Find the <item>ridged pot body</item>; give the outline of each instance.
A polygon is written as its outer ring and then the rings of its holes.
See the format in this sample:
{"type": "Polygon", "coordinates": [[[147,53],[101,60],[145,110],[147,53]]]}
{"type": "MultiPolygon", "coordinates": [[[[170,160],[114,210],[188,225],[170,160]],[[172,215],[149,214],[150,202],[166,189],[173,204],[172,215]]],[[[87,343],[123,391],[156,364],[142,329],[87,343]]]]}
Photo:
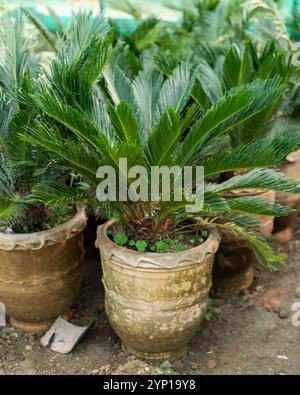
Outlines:
{"type": "Polygon", "coordinates": [[[0,301],[4,302],[12,325],[28,332],[43,332],[47,330],[55,319],[74,303],[80,287],[84,257],[83,236],[82,232],[86,223],[85,211],[81,209],[73,219],[53,229],[32,234],[0,234],[0,301]]]}
{"type": "Polygon", "coordinates": [[[213,230],[211,231],[208,240],[200,246],[187,251],[170,254],[141,253],[123,248],[112,242],[107,236],[107,229],[114,224],[112,220],[104,225],[98,228],[97,244],[100,248],[103,276],[103,281],[105,288],[105,301],[107,316],[113,328],[121,340],[124,348],[128,351],[137,355],[153,359],[177,359],[185,354],[187,344],[198,328],[206,312],[208,295],[211,285],[211,274],[215,253],[219,244],[219,235],[213,230]]]}
{"type": "MultiPolygon", "coordinates": [[[[281,217],[275,219],[275,240],[281,242],[286,242],[290,240],[293,236],[292,227],[300,211],[300,194],[290,194],[281,192],[277,192],[276,196],[276,200],[281,203],[285,205],[289,206],[295,209],[293,213],[287,216],[281,217]]],[[[289,155],[286,162],[279,169],[281,172],[295,180],[300,180],[300,150],[289,155]]]]}
{"type": "MultiPolygon", "coordinates": [[[[240,290],[249,288],[253,282],[254,276],[254,265],[256,262],[256,258],[248,244],[242,237],[236,235],[231,232],[222,232],[221,234],[222,238],[219,250],[216,257],[216,262],[214,266],[213,277],[213,283],[215,287],[231,293],[239,292],[240,290]]],[[[229,197],[256,196],[266,198],[271,202],[275,202],[275,192],[267,190],[268,191],[247,190],[245,191],[238,191],[229,197]]],[[[261,224],[263,229],[266,234],[271,234],[274,226],[274,217],[266,216],[259,216],[257,218],[261,224]]]]}

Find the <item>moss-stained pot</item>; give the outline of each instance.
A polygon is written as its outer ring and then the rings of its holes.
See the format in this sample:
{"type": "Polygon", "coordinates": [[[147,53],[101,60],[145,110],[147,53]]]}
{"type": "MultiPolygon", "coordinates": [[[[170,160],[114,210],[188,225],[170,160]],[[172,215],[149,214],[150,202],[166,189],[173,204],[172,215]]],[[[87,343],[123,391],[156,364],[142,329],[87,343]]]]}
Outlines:
{"type": "MultiPolygon", "coordinates": [[[[254,266],[256,262],[256,258],[248,244],[242,237],[229,232],[224,231],[220,233],[222,238],[219,250],[217,254],[213,272],[213,286],[229,293],[236,293],[244,289],[248,289],[252,285],[254,278],[254,266]]],[[[243,190],[239,190],[234,193],[233,192],[226,198],[230,198],[246,196],[257,196],[266,198],[271,202],[275,202],[275,191],[243,190]]],[[[258,216],[257,219],[261,224],[263,231],[269,235],[272,233],[274,224],[274,217],[270,216],[258,216]]]]}
{"type": "MultiPolygon", "coordinates": [[[[291,194],[280,192],[276,193],[276,200],[281,203],[285,205],[289,206],[295,209],[293,213],[287,216],[281,217],[275,219],[274,240],[280,243],[286,242],[292,239],[293,235],[293,225],[300,211],[300,194],[291,194]]],[[[298,151],[293,152],[287,156],[286,161],[279,169],[281,172],[295,180],[300,180],[300,150],[296,150],[298,151]]]]}
{"type": "Polygon", "coordinates": [[[211,272],[215,254],[219,245],[219,236],[214,229],[210,229],[208,239],[202,244],[189,250],[175,253],[142,253],[121,247],[108,238],[107,231],[115,222],[111,220],[98,228],[96,245],[100,248],[105,294],[105,305],[108,318],[114,330],[121,339],[123,348],[131,353],[151,359],[175,359],[185,355],[188,343],[195,333],[206,312],[208,295],[211,285],[211,272]]]}
{"type": "Polygon", "coordinates": [[[0,233],[0,301],[4,302],[9,316],[11,325],[28,332],[44,332],[51,326],[53,322],[65,309],[73,304],[79,291],[82,275],[84,257],[83,236],[83,230],[86,224],[85,208],[80,208],[75,216],[70,220],[50,230],[27,234],[6,234],[0,233]]]}

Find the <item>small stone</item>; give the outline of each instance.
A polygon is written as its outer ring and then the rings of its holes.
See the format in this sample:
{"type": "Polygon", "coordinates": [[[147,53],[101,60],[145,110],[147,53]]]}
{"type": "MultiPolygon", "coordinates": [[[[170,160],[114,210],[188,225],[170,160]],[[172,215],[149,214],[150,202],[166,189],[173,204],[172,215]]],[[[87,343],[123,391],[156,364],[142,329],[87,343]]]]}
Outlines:
{"type": "Polygon", "coordinates": [[[284,355],[277,355],[278,359],[284,360],[288,360],[289,359],[288,356],[284,355]]]}
{"type": "Polygon", "coordinates": [[[32,346],[30,345],[26,345],[25,348],[26,351],[32,351],[32,346]]]}
{"type": "Polygon", "coordinates": [[[212,359],[210,359],[208,360],[206,365],[207,369],[215,369],[217,365],[217,364],[216,360],[212,359]]]}
{"type": "Polygon", "coordinates": [[[285,319],[289,317],[290,313],[290,311],[286,308],[282,308],[278,313],[278,317],[282,319],[285,319]]]}
{"type": "Polygon", "coordinates": [[[99,369],[95,369],[93,370],[88,374],[93,375],[98,375],[99,373],[99,369]]]}
{"type": "Polygon", "coordinates": [[[105,365],[104,365],[100,367],[100,371],[106,373],[110,371],[111,369],[111,365],[109,364],[105,365]]]}
{"type": "Polygon", "coordinates": [[[162,368],[167,368],[165,369],[169,368],[172,368],[172,364],[171,362],[167,360],[168,361],[164,361],[160,366],[162,368]]]}
{"type": "Polygon", "coordinates": [[[173,363],[173,367],[178,370],[182,370],[186,367],[185,366],[183,362],[179,360],[180,361],[176,361],[173,363]]]}
{"type": "Polygon", "coordinates": [[[298,298],[300,298],[300,287],[298,287],[295,293],[295,297],[298,298]]]}

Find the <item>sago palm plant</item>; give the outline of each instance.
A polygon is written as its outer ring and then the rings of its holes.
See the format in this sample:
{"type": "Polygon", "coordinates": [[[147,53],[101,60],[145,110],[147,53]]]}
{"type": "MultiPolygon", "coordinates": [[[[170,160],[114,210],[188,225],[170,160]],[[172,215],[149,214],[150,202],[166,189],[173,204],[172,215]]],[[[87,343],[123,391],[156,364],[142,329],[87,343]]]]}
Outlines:
{"type": "MultiPolygon", "coordinates": [[[[280,49],[275,41],[269,41],[265,46],[259,47],[249,40],[245,45],[233,44],[225,55],[221,67],[216,66],[212,68],[204,59],[198,63],[199,72],[197,80],[198,85],[194,91],[194,98],[203,109],[209,106],[225,94],[228,90],[259,79],[267,79],[272,78],[277,75],[281,77],[281,85],[277,93],[277,98],[271,104],[262,111],[249,119],[237,128],[231,131],[231,143],[235,146],[243,142],[253,138],[262,137],[268,134],[273,124],[277,117],[277,113],[285,97],[291,88],[293,79],[299,74],[299,68],[292,63],[292,51],[284,51],[280,49]]],[[[285,133],[286,129],[281,132],[285,133]]]]}
{"type": "Polygon", "coordinates": [[[93,31],[88,23],[84,28],[87,39],[83,39],[83,25],[72,26],[73,31],[64,42],[48,73],[34,84],[34,95],[30,95],[40,114],[35,126],[22,135],[25,140],[51,154],[53,165],[62,168],[71,168],[85,178],[78,190],[50,182],[45,182],[34,188],[35,200],[55,204],[82,202],[97,205],[105,210],[108,216],[115,216],[121,229],[120,244],[142,241],[144,249],[158,248],[157,241],[178,240],[178,236],[214,225],[240,234],[248,240],[260,261],[271,268],[282,262],[284,256],[273,253],[251,215],[286,215],[290,209],[257,197],[244,197],[226,200],[227,191],[244,188],[255,188],[281,190],[292,192],[299,192],[299,184],[274,170],[265,168],[281,163],[287,154],[300,146],[299,138],[294,135],[276,135],[246,142],[231,150],[216,151],[215,147],[221,137],[270,105],[275,100],[280,89],[280,77],[255,81],[230,90],[203,113],[197,104],[187,106],[194,85],[195,77],[188,62],[179,64],[167,80],[157,71],[139,73],[131,85],[113,84],[109,87],[102,75],[109,58],[109,39],[103,31],[93,31]],[[204,166],[205,176],[204,206],[195,213],[185,212],[190,202],[184,199],[176,201],[176,188],[171,189],[169,199],[165,200],[151,201],[150,189],[151,177],[147,179],[147,199],[139,200],[140,189],[133,184],[139,177],[129,178],[127,183],[119,180],[128,175],[126,168],[119,168],[120,160],[126,158],[128,169],[135,165],[143,166],[150,175],[152,166],[204,166]],[[96,174],[99,166],[111,166],[119,177],[118,187],[122,189],[135,188],[133,195],[126,200],[99,202],[95,194],[99,181],[96,174]],[[247,169],[248,173],[217,184],[212,182],[215,176],[230,171],[237,171],[247,169]]]}
{"type": "Polygon", "coordinates": [[[1,18],[0,39],[1,50],[0,67],[0,205],[0,231],[24,233],[42,230],[57,223],[59,217],[73,213],[72,209],[48,209],[42,204],[31,203],[30,196],[32,187],[44,178],[56,180],[60,179],[64,183],[65,176],[62,171],[51,169],[51,161],[48,156],[39,151],[20,139],[19,133],[24,132],[31,125],[37,114],[30,96],[34,92],[30,91],[30,80],[38,76],[41,67],[38,61],[36,51],[36,42],[28,33],[25,27],[25,22],[20,13],[14,18],[1,18]]]}

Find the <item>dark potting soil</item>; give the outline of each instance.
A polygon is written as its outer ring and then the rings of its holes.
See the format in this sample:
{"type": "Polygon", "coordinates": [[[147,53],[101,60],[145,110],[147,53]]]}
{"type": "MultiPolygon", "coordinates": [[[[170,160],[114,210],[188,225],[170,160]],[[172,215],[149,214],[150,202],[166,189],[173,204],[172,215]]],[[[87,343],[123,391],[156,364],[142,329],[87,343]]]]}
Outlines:
{"type": "Polygon", "coordinates": [[[72,206],[68,207],[66,206],[41,207],[37,207],[29,206],[27,211],[17,223],[12,226],[6,225],[0,227],[0,232],[7,233],[24,234],[28,234],[42,231],[51,229],[73,218],[76,213],[76,209],[72,206]]]}
{"type": "Polygon", "coordinates": [[[189,232],[183,233],[176,235],[172,238],[167,235],[159,237],[155,240],[148,239],[144,240],[145,239],[140,240],[130,236],[127,237],[126,233],[121,229],[120,229],[115,226],[110,229],[108,229],[107,234],[110,239],[116,243],[121,246],[135,251],[144,252],[167,253],[171,253],[183,251],[196,247],[202,244],[207,240],[209,233],[207,230],[198,230],[195,232],[189,232]]]}

